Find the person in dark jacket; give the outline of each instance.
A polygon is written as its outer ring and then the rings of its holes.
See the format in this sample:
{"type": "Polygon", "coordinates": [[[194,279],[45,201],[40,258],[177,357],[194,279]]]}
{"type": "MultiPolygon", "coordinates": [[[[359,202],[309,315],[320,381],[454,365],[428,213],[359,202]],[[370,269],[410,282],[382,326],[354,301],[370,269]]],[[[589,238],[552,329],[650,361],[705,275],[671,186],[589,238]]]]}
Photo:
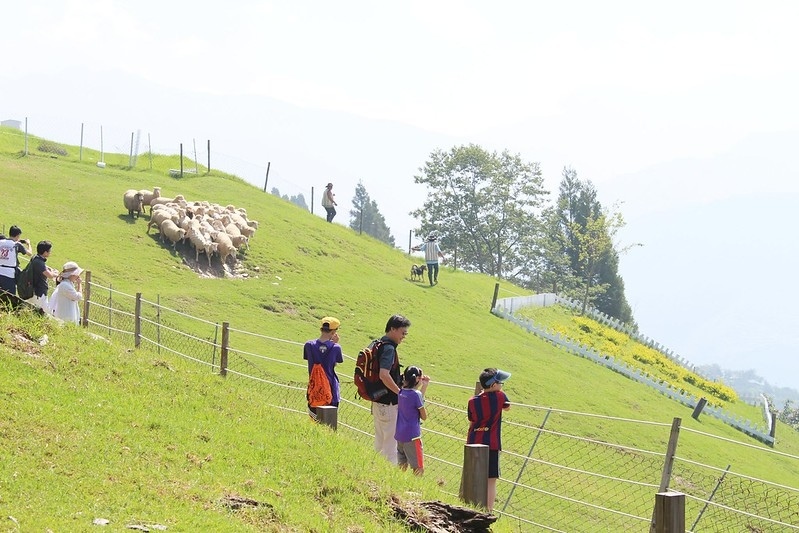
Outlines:
{"type": "Polygon", "coordinates": [[[37,245],[37,255],[31,259],[31,267],[33,270],[33,276],[34,296],[27,301],[36,307],[45,310],[49,309],[48,301],[49,279],[55,279],[58,275],[58,271],[46,265],[47,258],[50,256],[52,245],[51,241],[40,241],[37,245]]]}

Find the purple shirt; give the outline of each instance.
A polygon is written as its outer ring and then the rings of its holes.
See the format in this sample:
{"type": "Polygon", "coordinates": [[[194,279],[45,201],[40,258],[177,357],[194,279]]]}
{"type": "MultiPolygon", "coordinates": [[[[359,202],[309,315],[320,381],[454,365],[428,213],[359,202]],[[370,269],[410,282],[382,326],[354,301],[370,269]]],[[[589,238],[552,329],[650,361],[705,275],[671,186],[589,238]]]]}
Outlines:
{"type": "Polygon", "coordinates": [[[402,388],[399,394],[397,421],[394,439],[399,442],[409,442],[414,439],[421,436],[421,422],[419,410],[424,406],[424,400],[422,394],[419,390],[402,388]]]}
{"type": "Polygon", "coordinates": [[[313,364],[317,363],[321,364],[329,381],[331,386],[332,400],[331,405],[338,405],[340,400],[340,393],[339,380],[335,372],[335,365],[338,363],[343,363],[343,357],[340,345],[330,341],[321,342],[318,338],[305,343],[303,351],[303,358],[308,361],[308,371],[310,375],[313,364]]]}

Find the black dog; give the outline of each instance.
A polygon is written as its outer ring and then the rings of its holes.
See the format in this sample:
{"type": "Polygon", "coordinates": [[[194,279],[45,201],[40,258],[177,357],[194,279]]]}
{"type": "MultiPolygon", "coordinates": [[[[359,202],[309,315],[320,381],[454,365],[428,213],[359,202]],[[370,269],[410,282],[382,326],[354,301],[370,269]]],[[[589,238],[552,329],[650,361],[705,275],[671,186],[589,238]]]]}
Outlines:
{"type": "Polygon", "coordinates": [[[424,274],[427,268],[427,265],[413,265],[411,268],[411,280],[417,280],[424,281],[424,274]]]}

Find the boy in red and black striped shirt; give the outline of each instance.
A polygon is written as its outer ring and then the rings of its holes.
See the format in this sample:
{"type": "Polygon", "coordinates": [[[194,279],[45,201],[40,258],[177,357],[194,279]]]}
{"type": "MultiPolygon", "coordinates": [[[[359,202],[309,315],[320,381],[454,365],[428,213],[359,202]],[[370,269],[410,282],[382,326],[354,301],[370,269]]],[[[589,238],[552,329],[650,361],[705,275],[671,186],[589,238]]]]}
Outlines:
{"type": "Polygon", "coordinates": [[[496,480],[500,477],[499,462],[499,452],[501,448],[501,428],[502,412],[511,408],[509,399],[502,389],[502,385],[512,374],[495,368],[487,368],[480,375],[479,380],[483,391],[469,400],[467,408],[467,413],[470,426],[467,438],[467,444],[483,444],[489,446],[489,466],[487,500],[488,511],[492,513],[496,494],[496,480]]]}

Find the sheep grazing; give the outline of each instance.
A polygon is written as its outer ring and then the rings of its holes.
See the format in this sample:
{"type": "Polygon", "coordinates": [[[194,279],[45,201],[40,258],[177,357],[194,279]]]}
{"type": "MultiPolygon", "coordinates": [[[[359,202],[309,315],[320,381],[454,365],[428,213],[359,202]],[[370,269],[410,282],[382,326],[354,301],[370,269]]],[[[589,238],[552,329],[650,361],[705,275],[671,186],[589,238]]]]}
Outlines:
{"type": "Polygon", "coordinates": [[[229,236],[231,241],[233,245],[237,250],[241,250],[242,248],[249,249],[248,243],[249,239],[247,236],[241,235],[236,236],[229,236]]]}
{"type": "Polygon", "coordinates": [[[147,227],[147,232],[149,235],[150,228],[154,227],[160,229],[161,225],[164,220],[171,220],[176,223],[178,219],[177,213],[173,210],[160,206],[162,207],[151,210],[150,220],[147,227]]]}
{"type": "Polygon", "coordinates": [[[176,248],[177,241],[183,241],[186,233],[184,229],[178,227],[173,220],[167,219],[162,222],[160,228],[161,238],[162,242],[165,238],[172,242],[173,248],[176,248]]]}
{"type": "Polygon", "coordinates": [[[161,196],[161,187],[153,187],[153,191],[146,190],[142,190],[138,191],[143,195],[143,203],[145,207],[150,205],[150,214],[152,214],[152,209],[151,202],[152,200],[161,196]]]}
{"type": "Polygon", "coordinates": [[[199,263],[199,253],[205,253],[208,259],[209,269],[211,266],[211,256],[218,251],[218,243],[212,241],[210,237],[204,235],[198,230],[192,228],[188,233],[189,240],[195,248],[195,262],[199,263]]]}
{"type": "Polygon", "coordinates": [[[123,196],[123,202],[124,206],[128,211],[129,216],[133,217],[136,212],[136,218],[138,218],[143,210],[143,196],[140,191],[134,190],[127,190],[123,196]]]}
{"type": "Polygon", "coordinates": [[[219,232],[214,239],[218,245],[217,252],[220,256],[220,260],[223,266],[225,265],[228,257],[233,257],[235,263],[237,251],[230,238],[225,232],[219,232]]]}

